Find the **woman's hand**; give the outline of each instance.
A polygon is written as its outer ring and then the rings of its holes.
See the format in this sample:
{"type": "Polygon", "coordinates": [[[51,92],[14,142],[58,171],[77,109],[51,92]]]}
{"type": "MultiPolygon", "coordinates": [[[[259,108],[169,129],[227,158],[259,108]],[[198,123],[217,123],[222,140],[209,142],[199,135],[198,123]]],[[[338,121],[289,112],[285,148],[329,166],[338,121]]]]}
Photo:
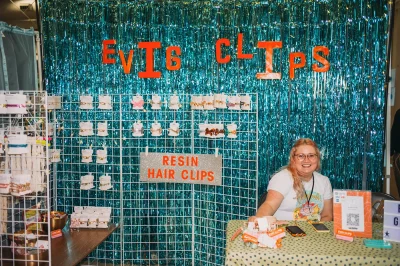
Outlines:
{"type": "Polygon", "coordinates": [[[332,199],[324,200],[324,206],[322,210],[320,216],[321,214],[321,221],[332,221],[333,219],[333,197],[332,199]]]}
{"type": "Polygon", "coordinates": [[[257,218],[257,216],[251,216],[248,218],[248,222],[256,222],[257,218]]]}

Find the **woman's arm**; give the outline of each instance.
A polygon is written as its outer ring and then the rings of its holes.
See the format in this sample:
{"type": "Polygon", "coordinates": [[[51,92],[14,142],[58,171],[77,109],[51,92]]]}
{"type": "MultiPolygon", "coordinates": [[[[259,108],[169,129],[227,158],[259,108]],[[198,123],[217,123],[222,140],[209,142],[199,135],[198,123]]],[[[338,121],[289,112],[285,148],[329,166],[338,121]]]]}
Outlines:
{"type": "Polygon", "coordinates": [[[323,209],[321,213],[321,221],[332,221],[333,219],[333,199],[331,198],[332,199],[324,200],[324,205],[323,209]]]}
{"type": "Polygon", "coordinates": [[[252,216],[248,219],[250,222],[255,220],[258,217],[269,216],[273,216],[281,204],[284,198],[284,196],[279,192],[272,189],[268,191],[267,197],[264,203],[259,207],[255,216],[252,216]]]}

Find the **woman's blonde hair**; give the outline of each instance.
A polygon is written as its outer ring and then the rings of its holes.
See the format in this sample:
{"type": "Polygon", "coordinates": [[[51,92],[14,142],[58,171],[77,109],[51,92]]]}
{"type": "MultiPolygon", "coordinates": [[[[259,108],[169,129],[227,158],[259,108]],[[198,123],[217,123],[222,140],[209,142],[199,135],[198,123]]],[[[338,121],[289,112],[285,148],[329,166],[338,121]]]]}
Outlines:
{"type": "Polygon", "coordinates": [[[305,145],[313,146],[318,157],[318,162],[316,171],[317,170],[319,170],[321,165],[320,164],[320,151],[316,143],[312,140],[308,138],[301,138],[296,141],[292,148],[290,152],[290,157],[289,162],[286,168],[291,172],[294,181],[293,186],[294,189],[298,198],[302,197],[304,193],[304,187],[295,167],[295,158],[296,152],[299,147],[305,145]]]}

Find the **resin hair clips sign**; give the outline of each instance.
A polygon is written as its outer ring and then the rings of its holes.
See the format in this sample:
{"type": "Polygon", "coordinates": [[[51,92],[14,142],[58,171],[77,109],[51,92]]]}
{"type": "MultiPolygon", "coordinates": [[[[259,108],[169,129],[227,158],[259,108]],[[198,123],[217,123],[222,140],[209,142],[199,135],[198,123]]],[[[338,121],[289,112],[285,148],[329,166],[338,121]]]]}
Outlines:
{"type": "Polygon", "coordinates": [[[208,154],[184,154],[162,153],[140,153],[140,181],[151,182],[165,182],[188,183],[215,185],[220,186],[222,183],[222,157],[208,154]]]}

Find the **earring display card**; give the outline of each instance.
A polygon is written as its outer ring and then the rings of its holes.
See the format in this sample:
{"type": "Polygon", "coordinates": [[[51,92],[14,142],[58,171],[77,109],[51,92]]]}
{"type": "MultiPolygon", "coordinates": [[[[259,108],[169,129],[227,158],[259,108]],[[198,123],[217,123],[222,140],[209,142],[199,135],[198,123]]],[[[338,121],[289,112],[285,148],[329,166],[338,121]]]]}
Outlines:
{"type": "Polygon", "coordinates": [[[106,164],[107,162],[107,150],[105,149],[103,150],[97,150],[96,153],[97,154],[96,163],[101,164],[106,164]]]}

